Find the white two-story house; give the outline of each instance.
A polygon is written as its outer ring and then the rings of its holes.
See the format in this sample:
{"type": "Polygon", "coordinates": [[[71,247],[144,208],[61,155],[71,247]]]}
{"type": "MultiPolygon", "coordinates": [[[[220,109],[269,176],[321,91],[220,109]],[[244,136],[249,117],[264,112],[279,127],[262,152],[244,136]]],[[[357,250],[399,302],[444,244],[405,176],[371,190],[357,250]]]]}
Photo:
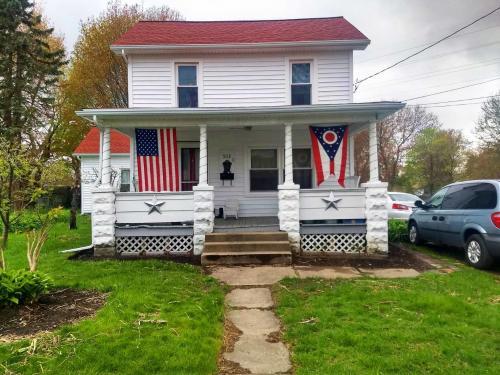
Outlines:
{"type": "Polygon", "coordinates": [[[379,181],[377,153],[376,122],[402,108],[404,104],[397,102],[353,103],[353,51],[365,49],[371,41],[343,17],[327,18],[261,21],[190,22],[139,22],[117,40],[110,48],[128,62],[129,107],[121,109],[84,109],[77,114],[94,123],[100,132],[98,185],[92,190],[93,245],[96,256],[162,254],[201,254],[204,263],[248,258],[250,252],[278,260],[289,259],[290,251],[306,254],[325,253],[387,253],[386,184],[379,181]],[[130,141],[127,182],[128,192],[112,183],[111,148],[111,128],[128,136],[130,141]],[[354,166],[354,135],[365,129],[370,129],[370,181],[360,185],[354,166]]]}

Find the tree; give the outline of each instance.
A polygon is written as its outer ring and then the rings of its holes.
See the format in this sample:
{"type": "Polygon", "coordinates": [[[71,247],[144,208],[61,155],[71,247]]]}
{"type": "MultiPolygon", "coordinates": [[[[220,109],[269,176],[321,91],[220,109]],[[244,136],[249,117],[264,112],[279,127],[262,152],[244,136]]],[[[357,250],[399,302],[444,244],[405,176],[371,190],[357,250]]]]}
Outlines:
{"type": "MultiPolygon", "coordinates": [[[[436,128],[440,126],[439,122],[436,115],[428,112],[423,108],[419,106],[408,106],[381,121],[377,122],[379,171],[381,180],[389,183],[389,189],[392,189],[398,182],[399,174],[404,162],[406,155],[413,145],[418,134],[423,130],[429,128],[436,128]]],[[[355,138],[356,150],[356,163],[358,166],[358,173],[365,180],[368,178],[369,170],[368,150],[369,144],[367,132],[362,132],[355,138]]]]}
{"type": "Polygon", "coordinates": [[[489,99],[482,104],[482,113],[476,126],[475,131],[482,147],[485,148],[495,148],[500,154],[500,90],[497,95],[489,99]]]}
{"type": "Polygon", "coordinates": [[[53,102],[55,89],[65,63],[64,51],[50,43],[54,29],[45,27],[40,14],[35,11],[33,2],[28,0],[0,0],[0,141],[2,145],[0,179],[0,218],[3,226],[1,248],[6,248],[10,226],[11,213],[15,199],[19,199],[19,193],[23,192],[23,199],[32,200],[38,188],[33,186],[34,180],[31,169],[25,167],[26,165],[37,166],[38,159],[33,159],[30,134],[36,129],[42,127],[47,118],[47,113],[53,102]]]}
{"type": "MultiPolygon", "coordinates": [[[[138,5],[122,5],[120,1],[110,1],[106,10],[97,17],[90,18],[81,25],[80,35],[76,43],[72,58],[64,79],[61,85],[61,105],[59,112],[61,123],[55,136],[56,142],[53,149],[57,154],[71,157],[71,164],[74,168],[75,182],[73,189],[73,202],[76,202],[76,194],[80,180],[79,171],[79,160],[70,156],[90,127],[89,123],[75,115],[75,111],[85,108],[122,108],[128,106],[127,67],[125,60],[111,51],[110,45],[131,27],[140,19],[147,20],[177,20],[182,18],[179,13],[166,6],[149,8],[144,10],[138,5]]],[[[76,209],[72,209],[71,219],[75,222],[76,209]]]]}
{"type": "Polygon", "coordinates": [[[423,191],[423,196],[429,196],[442,186],[452,182],[460,175],[464,157],[464,150],[467,145],[461,132],[456,130],[445,130],[434,128],[429,128],[424,130],[417,136],[414,146],[408,153],[406,163],[403,169],[402,179],[410,191],[423,191]]]}

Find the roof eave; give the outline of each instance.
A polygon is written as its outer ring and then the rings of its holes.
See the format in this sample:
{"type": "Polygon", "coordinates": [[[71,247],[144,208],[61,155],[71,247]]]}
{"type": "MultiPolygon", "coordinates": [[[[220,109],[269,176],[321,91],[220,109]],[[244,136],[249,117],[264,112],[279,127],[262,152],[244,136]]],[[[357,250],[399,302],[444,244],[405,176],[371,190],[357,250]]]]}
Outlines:
{"type": "Polygon", "coordinates": [[[212,52],[232,50],[272,49],[277,49],[314,48],[352,49],[355,50],[364,50],[370,43],[370,39],[357,39],[353,40],[336,40],[314,41],[288,42],[245,43],[202,44],[145,44],[141,45],[119,44],[115,44],[111,45],[111,50],[117,54],[126,54],[142,52],[180,52],[201,51],[208,50],[212,52]]]}

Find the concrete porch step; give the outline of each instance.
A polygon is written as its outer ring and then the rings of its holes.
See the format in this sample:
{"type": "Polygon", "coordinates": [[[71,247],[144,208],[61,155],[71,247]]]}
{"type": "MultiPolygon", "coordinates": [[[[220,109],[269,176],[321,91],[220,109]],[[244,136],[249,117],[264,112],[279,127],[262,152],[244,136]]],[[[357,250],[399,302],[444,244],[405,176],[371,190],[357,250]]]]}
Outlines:
{"type": "Polygon", "coordinates": [[[220,242],[235,242],[242,241],[246,242],[253,241],[288,241],[288,234],[285,232],[242,232],[236,233],[210,233],[205,236],[205,243],[220,242]]]}
{"type": "Polygon", "coordinates": [[[289,245],[289,241],[226,241],[224,242],[206,242],[205,245],[204,253],[219,252],[244,252],[251,253],[249,252],[259,253],[265,251],[290,251],[289,245]]]}
{"type": "Polygon", "coordinates": [[[224,252],[202,253],[201,260],[202,265],[290,265],[292,261],[291,251],[286,252],[274,251],[252,252],[248,253],[239,251],[241,252],[224,252]]]}
{"type": "Polygon", "coordinates": [[[279,264],[290,265],[292,256],[288,239],[288,234],[283,232],[243,232],[241,233],[213,233],[205,235],[205,245],[201,260],[203,265],[221,264],[226,265],[265,264],[279,264]]]}

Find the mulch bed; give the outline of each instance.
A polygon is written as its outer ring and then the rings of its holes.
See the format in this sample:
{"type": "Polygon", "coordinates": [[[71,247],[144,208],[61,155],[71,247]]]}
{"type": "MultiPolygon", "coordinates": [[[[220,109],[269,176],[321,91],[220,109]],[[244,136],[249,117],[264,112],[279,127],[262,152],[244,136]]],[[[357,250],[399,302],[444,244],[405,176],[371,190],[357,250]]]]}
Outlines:
{"type": "Polygon", "coordinates": [[[80,290],[67,288],[54,290],[49,293],[44,295],[35,303],[29,305],[9,307],[0,309],[0,342],[6,342],[35,336],[40,333],[52,331],[61,325],[75,322],[87,317],[93,316],[98,309],[104,305],[107,295],[106,293],[86,290],[80,290]]]}
{"type": "Polygon", "coordinates": [[[420,272],[429,270],[434,268],[431,264],[414,253],[407,250],[400,246],[389,245],[389,255],[373,255],[362,254],[353,256],[348,254],[330,255],[322,255],[294,256],[293,261],[294,265],[328,266],[340,266],[362,268],[412,268],[420,272]]]}

